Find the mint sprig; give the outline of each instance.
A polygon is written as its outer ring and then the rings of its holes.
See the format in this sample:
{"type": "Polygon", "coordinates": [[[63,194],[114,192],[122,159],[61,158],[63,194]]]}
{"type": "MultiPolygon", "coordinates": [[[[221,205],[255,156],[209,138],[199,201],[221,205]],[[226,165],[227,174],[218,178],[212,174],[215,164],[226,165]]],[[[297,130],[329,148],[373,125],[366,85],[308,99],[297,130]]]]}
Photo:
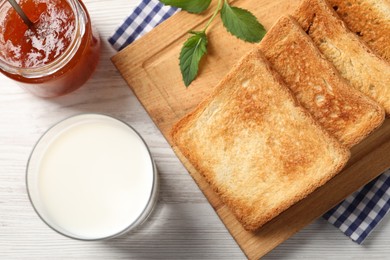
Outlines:
{"type": "MultiPolygon", "coordinates": [[[[185,86],[188,87],[198,74],[200,60],[207,52],[207,31],[210,25],[217,15],[220,12],[223,24],[227,31],[238,38],[251,43],[258,42],[263,38],[266,32],[263,26],[258,22],[256,17],[252,13],[247,10],[229,5],[228,0],[218,0],[217,6],[213,14],[205,26],[203,30],[189,33],[193,34],[183,45],[180,55],[180,68],[185,86]]],[[[180,8],[191,13],[201,13],[209,7],[211,0],[159,0],[165,4],[180,8]]]]}
{"type": "Polygon", "coordinates": [[[204,31],[198,32],[189,32],[194,35],[190,37],[184,44],[181,51],[180,56],[180,67],[184,82],[186,86],[189,86],[192,81],[194,80],[198,73],[199,63],[201,59],[207,51],[207,37],[204,31]]]}
{"type": "Polygon", "coordinates": [[[168,5],[179,8],[181,8],[186,11],[192,13],[200,13],[207,9],[209,6],[211,2],[211,0],[160,0],[163,4],[168,5]]]}
{"type": "Polygon", "coordinates": [[[241,39],[245,41],[254,43],[255,42],[259,42],[264,36],[266,32],[263,26],[258,22],[256,17],[253,14],[246,10],[241,8],[235,7],[230,6],[226,0],[225,1],[221,10],[221,17],[224,25],[227,30],[232,34],[241,39]]]}

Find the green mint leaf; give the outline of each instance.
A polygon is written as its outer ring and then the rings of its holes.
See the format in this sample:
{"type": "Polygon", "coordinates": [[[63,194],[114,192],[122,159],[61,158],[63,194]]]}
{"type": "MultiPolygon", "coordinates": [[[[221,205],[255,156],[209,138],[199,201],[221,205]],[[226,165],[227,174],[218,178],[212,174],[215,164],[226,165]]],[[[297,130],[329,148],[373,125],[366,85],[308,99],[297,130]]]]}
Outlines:
{"type": "Polygon", "coordinates": [[[211,2],[211,0],[160,0],[163,4],[168,5],[179,8],[191,13],[200,13],[207,9],[209,6],[211,2]]]}
{"type": "Polygon", "coordinates": [[[199,63],[204,54],[207,52],[207,37],[204,31],[199,32],[191,32],[192,36],[185,42],[181,50],[180,57],[180,67],[184,83],[187,88],[196,77],[198,72],[199,63]]]}
{"type": "Polygon", "coordinates": [[[232,34],[241,39],[245,41],[252,42],[259,42],[264,36],[266,32],[263,26],[258,22],[256,17],[251,13],[247,10],[236,7],[230,6],[226,0],[225,0],[223,6],[221,10],[221,17],[224,25],[227,30],[232,34]]]}

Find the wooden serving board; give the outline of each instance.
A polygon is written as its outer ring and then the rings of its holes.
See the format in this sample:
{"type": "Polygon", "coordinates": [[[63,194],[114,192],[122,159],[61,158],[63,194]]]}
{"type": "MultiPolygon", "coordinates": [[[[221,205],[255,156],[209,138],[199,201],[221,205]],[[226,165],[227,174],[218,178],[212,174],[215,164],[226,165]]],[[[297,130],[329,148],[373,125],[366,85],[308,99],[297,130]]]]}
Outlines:
{"type": "MultiPolygon", "coordinates": [[[[213,1],[211,8],[205,14],[197,15],[180,12],[158,26],[149,33],[120,52],[112,58],[113,62],[154,121],[173,148],[180,159],[216,211],[219,216],[248,258],[256,259],[261,257],[315,219],[319,217],[346,197],[390,167],[390,122],[388,118],[382,127],[353,149],[352,157],[344,170],[325,185],[268,223],[255,233],[245,231],[229,210],[219,199],[202,176],[197,172],[173,144],[170,135],[171,127],[181,118],[190,111],[213,90],[216,85],[240,58],[254,46],[241,41],[227,33],[219,19],[215,20],[210,28],[209,37],[208,55],[202,62],[199,75],[189,88],[184,87],[178,65],[181,46],[188,36],[187,31],[202,29],[215,7],[217,1],[213,1]]],[[[235,5],[248,9],[253,12],[268,30],[281,15],[291,12],[298,4],[299,0],[241,0],[235,1],[235,5]]]]}

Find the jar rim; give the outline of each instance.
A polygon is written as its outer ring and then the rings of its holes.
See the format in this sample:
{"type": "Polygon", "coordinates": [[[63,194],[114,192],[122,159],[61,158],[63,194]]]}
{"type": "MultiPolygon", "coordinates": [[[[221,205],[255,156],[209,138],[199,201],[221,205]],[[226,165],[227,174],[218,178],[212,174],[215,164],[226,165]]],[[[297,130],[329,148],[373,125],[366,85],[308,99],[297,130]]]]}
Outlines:
{"type": "MultiPolygon", "coordinates": [[[[86,26],[88,19],[83,9],[78,0],[65,0],[69,5],[74,14],[75,20],[75,29],[73,33],[73,38],[70,43],[67,47],[65,51],[59,55],[56,59],[46,64],[40,66],[34,67],[21,67],[10,64],[6,61],[0,56],[0,70],[14,75],[18,75],[27,78],[40,78],[45,76],[49,76],[55,73],[59,70],[63,68],[74,56],[78,50],[81,44],[84,35],[86,30],[86,26]]],[[[9,2],[5,0],[0,0],[0,9],[4,8],[4,5],[9,2]]],[[[7,11],[13,7],[9,6],[7,11]]]]}

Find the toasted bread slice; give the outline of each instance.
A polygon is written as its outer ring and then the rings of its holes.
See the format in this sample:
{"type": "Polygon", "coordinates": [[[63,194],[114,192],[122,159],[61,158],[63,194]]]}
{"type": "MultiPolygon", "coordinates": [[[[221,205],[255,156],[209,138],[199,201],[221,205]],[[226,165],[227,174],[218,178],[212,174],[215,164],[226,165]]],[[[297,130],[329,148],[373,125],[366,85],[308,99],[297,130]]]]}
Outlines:
{"type": "Polygon", "coordinates": [[[273,67],[282,77],[299,101],[327,131],[333,135],[346,146],[350,147],[358,143],[384,121],[384,110],[375,102],[348,84],[345,79],[341,77],[335,67],[323,57],[310,38],[300,27],[293,18],[287,17],[282,17],[271,29],[266,35],[260,44],[259,47],[273,67]]]}
{"type": "Polygon", "coordinates": [[[175,125],[172,131],[172,140],[198,172],[204,176],[214,190],[247,230],[255,230],[325,183],[340,171],[349,158],[349,151],[333,137],[320,127],[307,111],[300,106],[282,80],[271,68],[259,50],[255,49],[242,59],[218,85],[214,93],[175,125]]]}
{"type": "Polygon", "coordinates": [[[337,14],[327,2],[323,0],[305,0],[293,15],[306,33],[312,38],[316,45],[326,58],[333,63],[343,77],[347,79],[352,86],[369,96],[383,106],[387,115],[390,115],[390,64],[375,54],[353,33],[348,29],[343,21],[339,18],[337,14]]]}
{"type": "Polygon", "coordinates": [[[328,1],[346,24],[350,30],[358,35],[360,39],[364,41],[371,49],[388,62],[390,62],[390,0],[328,0],[328,1]]]}

